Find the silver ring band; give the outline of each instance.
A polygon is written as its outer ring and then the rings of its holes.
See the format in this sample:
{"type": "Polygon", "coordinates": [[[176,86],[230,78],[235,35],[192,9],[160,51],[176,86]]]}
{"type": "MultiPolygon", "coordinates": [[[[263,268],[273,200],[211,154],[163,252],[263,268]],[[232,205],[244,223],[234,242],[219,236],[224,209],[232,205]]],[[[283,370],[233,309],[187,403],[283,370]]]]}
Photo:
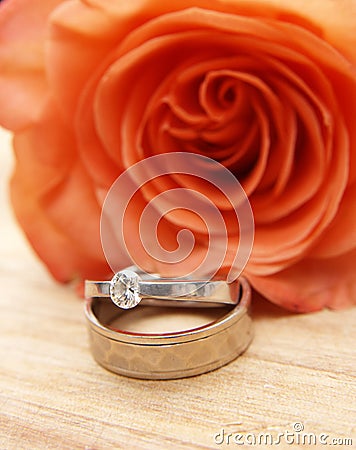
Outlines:
{"type": "Polygon", "coordinates": [[[112,302],[117,306],[124,309],[128,309],[136,306],[143,300],[145,304],[165,306],[182,306],[180,302],[184,301],[186,306],[220,306],[224,304],[236,305],[240,287],[238,279],[231,283],[221,280],[214,280],[166,279],[157,278],[140,271],[134,267],[130,267],[115,274],[111,281],[96,281],[86,280],[85,285],[85,297],[90,298],[94,297],[99,298],[111,298],[112,302]]]}
{"type": "Polygon", "coordinates": [[[236,300],[237,304],[233,307],[223,306],[216,310],[220,316],[214,321],[193,329],[167,333],[146,333],[126,331],[117,328],[114,323],[122,316],[122,311],[112,303],[99,298],[90,298],[86,304],[86,313],[92,354],[97,362],[109,370],[126,376],[147,379],[166,379],[181,378],[201,374],[222,366],[233,360],[247,348],[252,338],[251,321],[249,310],[251,295],[250,287],[247,280],[240,278],[241,292],[236,300]]]}

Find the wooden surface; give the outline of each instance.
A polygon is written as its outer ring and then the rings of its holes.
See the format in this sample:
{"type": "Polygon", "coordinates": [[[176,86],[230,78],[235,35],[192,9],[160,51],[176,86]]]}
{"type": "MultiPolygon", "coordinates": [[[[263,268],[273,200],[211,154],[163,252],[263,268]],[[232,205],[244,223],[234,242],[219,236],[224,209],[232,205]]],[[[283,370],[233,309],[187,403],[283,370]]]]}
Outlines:
{"type": "MultiPolygon", "coordinates": [[[[257,298],[254,307],[255,339],[247,352],[231,364],[214,372],[193,378],[173,381],[140,381],[115,375],[96,365],[89,352],[82,301],[77,298],[72,288],[55,284],[32,252],[15,222],[7,198],[7,183],[13,162],[9,148],[9,136],[0,130],[1,156],[0,172],[1,176],[0,208],[1,212],[0,270],[1,282],[0,317],[0,449],[170,449],[239,448],[235,443],[219,445],[214,443],[214,435],[223,429],[233,434],[264,433],[292,432],[294,423],[303,423],[305,433],[327,433],[330,438],[352,438],[356,446],[355,329],[356,309],[337,312],[326,311],[308,315],[289,314],[257,298]]],[[[278,448],[326,448],[321,446],[288,445],[283,439],[278,448]]]]}

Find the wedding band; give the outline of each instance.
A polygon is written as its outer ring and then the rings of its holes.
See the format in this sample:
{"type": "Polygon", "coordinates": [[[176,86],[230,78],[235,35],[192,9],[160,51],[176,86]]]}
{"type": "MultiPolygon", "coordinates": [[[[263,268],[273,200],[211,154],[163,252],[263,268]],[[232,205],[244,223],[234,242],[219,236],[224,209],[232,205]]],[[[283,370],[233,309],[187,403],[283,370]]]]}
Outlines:
{"type": "Polygon", "coordinates": [[[88,298],[96,297],[111,298],[112,302],[117,306],[124,309],[129,309],[135,307],[144,299],[144,304],[171,306],[181,306],[181,302],[184,301],[186,306],[221,306],[221,304],[236,304],[240,287],[238,279],[231,283],[220,280],[214,280],[164,279],[158,278],[140,271],[134,267],[130,267],[115,274],[111,281],[96,281],[86,280],[85,285],[85,297],[88,298]]]}
{"type": "MultiPolygon", "coordinates": [[[[146,379],[170,379],[188,377],[204,373],[220,367],[230,362],[242,353],[248,346],[252,338],[251,323],[249,312],[251,293],[249,284],[244,278],[240,278],[240,290],[234,307],[223,306],[212,311],[222,313],[217,319],[202,326],[187,330],[159,333],[146,333],[120,330],[114,323],[122,318],[123,311],[115,307],[113,303],[101,298],[89,298],[86,303],[86,316],[88,323],[91,350],[94,358],[100,365],[113,372],[130,377],[146,379]]],[[[152,310],[140,306],[133,313],[152,310]]]]}

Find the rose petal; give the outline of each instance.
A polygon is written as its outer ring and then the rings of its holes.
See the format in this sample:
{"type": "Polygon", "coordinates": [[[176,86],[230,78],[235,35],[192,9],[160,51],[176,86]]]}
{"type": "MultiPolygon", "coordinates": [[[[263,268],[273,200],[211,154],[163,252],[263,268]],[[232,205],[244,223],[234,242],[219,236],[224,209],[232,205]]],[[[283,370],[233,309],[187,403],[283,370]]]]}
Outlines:
{"type": "Polygon", "coordinates": [[[323,259],[307,259],[287,269],[269,277],[257,277],[249,274],[249,278],[254,288],[271,301],[290,310],[298,312],[311,312],[327,307],[334,309],[339,309],[356,304],[356,282],[354,270],[356,257],[356,249],[343,255],[325,260],[323,259]]]}
{"type": "Polygon", "coordinates": [[[169,3],[147,2],[143,0],[110,2],[111,1],[102,1],[98,2],[89,0],[84,2],[77,0],[73,0],[62,4],[51,17],[51,32],[48,47],[46,66],[50,83],[64,112],[73,119],[83,86],[94,73],[103,69],[112,59],[111,51],[116,48],[131,30],[158,14],[160,10],[167,11],[171,10],[169,3]]]}
{"type": "Polygon", "coordinates": [[[17,163],[14,175],[11,182],[11,196],[16,215],[34,249],[45,262],[55,278],[61,281],[68,281],[78,276],[82,278],[107,275],[109,271],[101,249],[99,229],[100,209],[95,197],[92,184],[77,157],[74,137],[70,130],[62,121],[53,103],[49,103],[43,111],[43,116],[39,122],[21,132],[16,133],[14,141],[17,163]]]}
{"type": "Polygon", "coordinates": [[[78,103],[83,87],[95,72],[97,72],[110,53],[111,49],[125,36],[127,29],[124,25],[125,21],[124,12],[120,27],[118,21],[100,8],[92,9],[87,2],[75,1],[63,2],[51,17],[50,28],[50,35],[46,55],[46,69],[50,85],[62,110],[69,118],[68,120],[74,120],[78,103]]]}
{"type": "Polygon", "coordinates": [[[79,104],[77,117],[74,124],[77,137],[77,142],[79,153],[86,169],[90,175],[97,189],[104,188],[106,192],[123,170],[122,166],[119,161],[115,160],[108,155],[104,146],[97,133],[95,121],[95,116],[93,113],[93,107],[95,96],[96,78],[83,90],[83,95],[79,104]]]}
{"type": "Polygon", "coordinates": [[[352,0],[338,0],[337,2],[333,0],[257,0],[252,7],[257,10],[266,6],[267,11],[271,8],[275,8],[273,16],[283,21],[294,23],[310,30],[324,39],[340,51],[348,58],[352,61],[356,63],[356,3],[352,0]]]}
{"type": "Polygon", "coordinates": [[[89,0],[84,3],[79,1],[65,2],[52,17],[51,38],[48,54],[47,67],[51,84],[66,112],[72,117],[83,86],[95,69],[99,69],[111,49],[121,41],[132,30],[155,16],[190,7],[198,7],[256,17],[256,12],[262,9],[265,16],[301,24],[315,32],[321,34],[320,27],[322,23],[327,38],[347,55],[356,59],[355,45],[350,37],[355,34],[355,21],[351,12],[355,7],[355,3],[350,0],[337,3],[331,0],[294,1],[282,2],[278,0],[258,0],[252,3],[238,3],[234,0],[223,3],[212,0],[189,1],[183,0],[167,2],[153,1],[147,2],[140,0],[127,2],[121,1],[116,2],[89,0]],[[309,23],[304,17],[310,18],[309,23]]]}
{"type": "Polygon", "coordinates": [[[312,250],[312,254],[316,257],[321,257],[325,258],[338,256],[356,247],[356,215],[355,210],[356,188],[356,183],[355,183],[347,188],[339,205],[337,213],[334,219],[322,235],[321,239],[312,250]]]}
{"type": "Polygon", "coordinates": [[[0,6],[0,102],[0,124],[5,127],[14,131],[23,128],[38,117],[42,107],[47,97],[47,85],[44,70],[44,42],[47,25],[47,18],[55,7],[59,4],[62,0],[48,0],[44,2],[33,0],[13,0],[3,2],[0,6]]]}
{"type": "Polygon", "coordinates": [[[337,212],[347,180],[348,166],[348,159],[346,149],[342,150],[340,145],[340,154],[338,159],[331,165],[330,172],[318,194],[301,209],[282,220],[268,227],[260,226],[256,228],[254,248],[250,263],[253,268],[255,274],[264,275],[271,274],[283,269],[297,259],[303,257],[305,252],[316,242],[322,233],[332,221],[337,212]],[[334,189],[334,182],[340,188],[334,189]]]}

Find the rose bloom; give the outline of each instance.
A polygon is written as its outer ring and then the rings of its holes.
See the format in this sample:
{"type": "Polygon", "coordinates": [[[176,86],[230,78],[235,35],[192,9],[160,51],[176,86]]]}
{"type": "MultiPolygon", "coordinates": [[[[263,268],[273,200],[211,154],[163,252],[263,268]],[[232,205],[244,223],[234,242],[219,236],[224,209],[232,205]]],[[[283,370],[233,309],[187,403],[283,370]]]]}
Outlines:
{"type": "MultiPolygon", "coordinates": [[[[185,151],[205,155],[220,162],[233,172],[249,197],[256,224],[253,252],[244,273],[256,290],[275,303],[295,311],[314,311],[323,307],[340,308],[355,303],[356,207],[356,2],[352,0],[171,0],[5,0],[0,3],[0,124],[14,132],[16,167],[11,183],[11,198],[17,218],[35,250],[57,280],[64,282],[74,279],[110,277],[110,270],[101,247],[99,227],[103,200],[113,182],[125,169],[144,158],[169,151],[185,151]]],[[[163,246],[181,228],[194,227],[185,215],[182,224],[166,219],[158,230],[163,246]]],[[[142,267],[165,274],[165,267],[151,260],[137,249],[142,267]]],[[[205,240],[197,238],[197,252],[201,252],[205,240]]],[[[131,263],[123,250],[122,267],[131,263]]]]}

